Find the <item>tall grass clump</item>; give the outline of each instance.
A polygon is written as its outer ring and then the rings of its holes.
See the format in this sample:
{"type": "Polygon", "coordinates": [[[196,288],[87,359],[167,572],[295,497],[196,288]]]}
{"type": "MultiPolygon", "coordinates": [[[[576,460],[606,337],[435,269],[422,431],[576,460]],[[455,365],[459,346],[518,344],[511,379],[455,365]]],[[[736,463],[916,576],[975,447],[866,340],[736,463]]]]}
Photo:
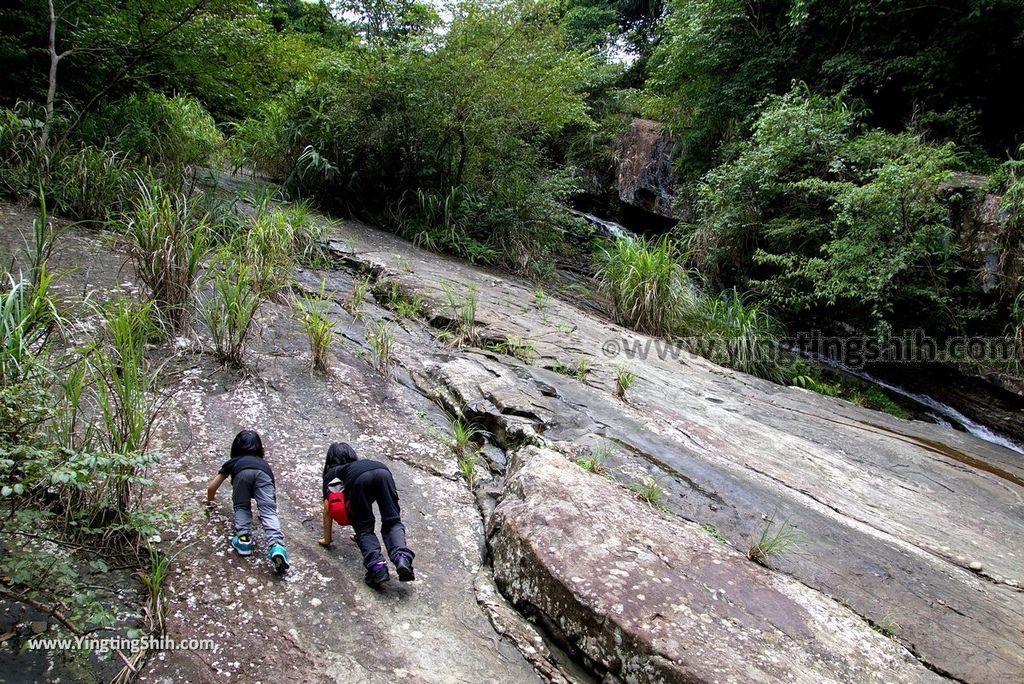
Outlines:
{"type": "Polygon", "coordinates": [[[203,258],[207,253],[210,243],[209,216],[198,209],[186,194],[175,195],[167,191],[161,181],[138,179],[139,195],[132,210],[120,221],[120,227],[137,274],[149,291],[149,298],[154,301],[158,317],[165,328],[172,332],[180,331],[187,325],[195,303],[196,277],[203,258]]]}
{"type": "Polygon", "coordinates": [[[157,410],[155,391],[157,372],[149,368],[146,356],[146,344],[157,334],[157,328],[152,319],[152,302],[139,305],[120,300],[103,311],[106,338],[89,358],[98,378],[98,396],[104,430],[105,447],[115,453],[143,452],[148,448],[151,426],[157,410]]]}
{"type": "Polygon", "coordinates": [[[656,241],[618,239],[603,249],[598,277],[612,301],[615,319],[621,324],[650,335],[669,336],[675,332],[685,310],[693,305],[687,275],[681,264],[681,256],[675,243],[666,236],[656,241]]]}
{"type": "Polygon", "coordinates": [[[392,326],[385,321],[381,320],[369,326],[367,337],[368,342],[377,360],[377,367],[380,373],[385,376],[390,376],[390,369],[394,362],[395,344],[395,336],[392,326]]]}
{"type": "Polygon", "coordinates": [[[265,197],[257,203],[257,212],[246,227],[243,243],[236,248],[254,268],[258,289],[265,295],[272,295],[282,292],[290,285],[296,263],[319,264],[323,256],[319,241],[321,231],[318,225],[312,220],[309,206],[303,203],[297,203],[287,207],[272,207],[269,198],[265,197]]]}
{"type": "Polygon", "coordinates": [[[315,369],[325,373],[329,372],[329,365],[330,347],[333,340],[334,326],[328,315],[331,304],[330,300],[324,296],[325,285],[322,285],[319,295],[304,294],[302,298],[295,303],[295,311],[309,339],[312,353],[312,364],[315,369]]]}
{"type": "Polygon", "coordinates": [[[244,368],[247,340],[261,302],[254,267],[229,251],[224,251],[218,257],[217,262],[206,277],[208,288],[200,303],[201,316],[212,337],[214,355],[222,365],[238,369],[244,368]]]}
{"type": "Polygon", "coordinates": [[[0,381],[5,386],[16,384],[27,376],[35,360],[47,343],[60,321],[58,312],[48,293],[53,277],[46,272],[43,264],[39,276],[39,281],[36,285],[24,279],[16,280],[10,273],[6,274],[7,287],[0,297],[0,381]]]}
{"type": "Polygon", "coordinates": [[[441,287],[446,297],[451,317],[449,332],[454,346],[475,346],[479,341],[479,336],[476,324],[476,314],[478,298],[475,283],[471,283],[468,287],[464,298],[458,296],[449,284],[442,280],[441,287]]]}
{"type": "Polygon", "coordinates": [[[697,307],[686,318],[684,325],[688,345],[692,351],[722,365],[776,382],[783,382],[786,378],[779,360],[778,347],[782,331],[782,325],[759,304],[746,302],[734,289],[716,297],[701,297],[697,307]]]}
{"type": "Polygon", "coordinates": [[[86,146],[71,153],[59,151],[51,155],[47,191],[51,196],[54,209],[62,215],[78,220],[100,222],[107,221],[123,210],[132,194],[137,172],[137,168],[124,153],[107,147],[86,146]]]}

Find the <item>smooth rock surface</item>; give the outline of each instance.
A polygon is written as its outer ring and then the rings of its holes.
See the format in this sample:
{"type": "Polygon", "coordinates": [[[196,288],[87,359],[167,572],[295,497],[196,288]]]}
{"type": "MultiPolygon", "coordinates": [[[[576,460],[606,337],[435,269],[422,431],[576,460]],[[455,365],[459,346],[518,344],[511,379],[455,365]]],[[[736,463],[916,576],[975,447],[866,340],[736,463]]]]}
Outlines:
{"type": "Polygon", "coordinates": [[[492,539],[496,581],[510,601],[543,614],[600,670],[630,682],[925,682],[942,680],[892,641],[873,631],[849,610],[792,579],[760,567],[735,550],[709,537],[697,525],[654,512],[611,481],[585,471],[552,451],[528,446],[514,455],[505,496],[494,513],[492,539]]]}

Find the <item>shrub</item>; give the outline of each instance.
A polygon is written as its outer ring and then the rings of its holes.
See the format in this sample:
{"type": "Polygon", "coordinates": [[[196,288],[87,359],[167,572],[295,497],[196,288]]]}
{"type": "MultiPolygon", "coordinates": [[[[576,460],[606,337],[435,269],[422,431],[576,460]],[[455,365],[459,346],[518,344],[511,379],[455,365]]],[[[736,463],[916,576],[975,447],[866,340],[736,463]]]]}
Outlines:
{"type": "Polygon", "coordinates": [[[740,145],[736,157],[707,174],[702,185],[700,227],[690,236],[699,261],[733,282],[750,289],[794,316],[815,313],[885,336],[897,322],[906,327],[948,322],[929,318],[929,312],[947,310],[956,291],[955,245],[951,239],[948,215],[936,189],[958,163],[952,146],[934,147],[911,135],[865,129],[841,96],[826,99],[795,88],[789,94],[766,99],[750,140],[740,145]]]}
{"type": "Polygon", "coordinates": [[[684,312],[691,304],[688,279],[680,263],[680,256],[676,244],[666,236],[656,241],[618,239],[603,250],[598,277],[613,303],[613,313],[617,322],[647,334],[659,336],[668,336],[674,333],[684,312]]]}
{"type": "Polygon", "coordinates": [[[165,327],[173,332],[182,330],[187,324],[194,305],[196,278],[201,261],[207,252],[210,243],[208,216],[200,212],[187,195],[173,195],[166,190],[162,182],[151,179],[147,182],[139,179],[139,195],[131,212],[125,215],[119,225],[136,272],[148,289],[150,297],[156,305],[156,312],[165,327]]]}
{"type": "Polygon", "coordinates": [[[157,93],[133,94],[122,101],[105,105],[97,113],[82,124],[81,134],[84,139],[103,144],[109,144],[138,161],[162,167],[170,177],[183,172],[188,166],[206,164],[214,152],[223,145],[223,137],[211,116],[195,98],[181,95],[170,97],[157,93]]]}
{"type": "Polygon", "coordinates": [[[238,369],[245,368],[245,355],[247,340],[261,301],[257,288],[257,277],[253,267],[228,250],[219,254],[218,261],[207,275],[210,289],[203,298],[200,305],[201,315],[211,335],[215,357],[224,365],[238,369]]]}

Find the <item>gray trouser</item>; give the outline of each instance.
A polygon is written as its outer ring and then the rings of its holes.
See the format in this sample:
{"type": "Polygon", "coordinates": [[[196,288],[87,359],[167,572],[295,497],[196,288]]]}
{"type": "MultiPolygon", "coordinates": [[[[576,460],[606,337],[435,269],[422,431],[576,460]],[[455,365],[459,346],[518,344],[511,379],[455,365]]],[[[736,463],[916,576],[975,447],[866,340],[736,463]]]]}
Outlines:
{"type": "Polygon", "coordinates": [[[275,487],[271,477],[261,470],[251,468],[240,471],[233,477],[233,501],[235,530],[238,535],[251,535],[252,521],[251,499],[255,499],[261,522],[270,546],[284,543],[277,511],[275,487]]]}

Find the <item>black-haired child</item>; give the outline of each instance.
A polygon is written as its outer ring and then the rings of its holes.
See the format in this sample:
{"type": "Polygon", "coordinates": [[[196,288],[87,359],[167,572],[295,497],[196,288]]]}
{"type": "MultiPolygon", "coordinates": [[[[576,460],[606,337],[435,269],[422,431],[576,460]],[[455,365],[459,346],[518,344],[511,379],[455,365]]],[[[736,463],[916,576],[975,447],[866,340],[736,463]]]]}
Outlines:
{"type": "Polygon", "coordinates": [[[407,547],[406,532],[400,516],[399,497],[392,474],[385,464],[367,459],[359,459],[352,447],[345,443],[332,443],[327,452],[323,474],[323,520],[324,536],[319,542],[323,547],[332,543],[332,524],[345,518],[332,494],[342,492],[347,514],[355,533],[355,540],[361,551],[366,572],[365,581],[371,586],[377,587],[390,579],[387,563],[382,554],[380,542],[375,531],[375,521],[372,505],[376,501],[381,517],[381,534],[400,581],[411,581],[415,579],[413,564],[414,553],[407,547]]]}
{"type": "Polygon", "coordinates": [[[275,484],[273,470],[265,459],[262,441],[258,433],[251,430],[243,430],[236,435],[231,446],[230,457],[207,487],[207,502],[212,503],[219,487],[227,478],[231,478],[235,533],[230,545],[241,555],[248,556],[253,552],[251,499],[255,499],[261,523],[270,546],[268,555],[278,574],[284,574],[289,568],[288,556],[280,526],[277,509],[275,484]]]}

